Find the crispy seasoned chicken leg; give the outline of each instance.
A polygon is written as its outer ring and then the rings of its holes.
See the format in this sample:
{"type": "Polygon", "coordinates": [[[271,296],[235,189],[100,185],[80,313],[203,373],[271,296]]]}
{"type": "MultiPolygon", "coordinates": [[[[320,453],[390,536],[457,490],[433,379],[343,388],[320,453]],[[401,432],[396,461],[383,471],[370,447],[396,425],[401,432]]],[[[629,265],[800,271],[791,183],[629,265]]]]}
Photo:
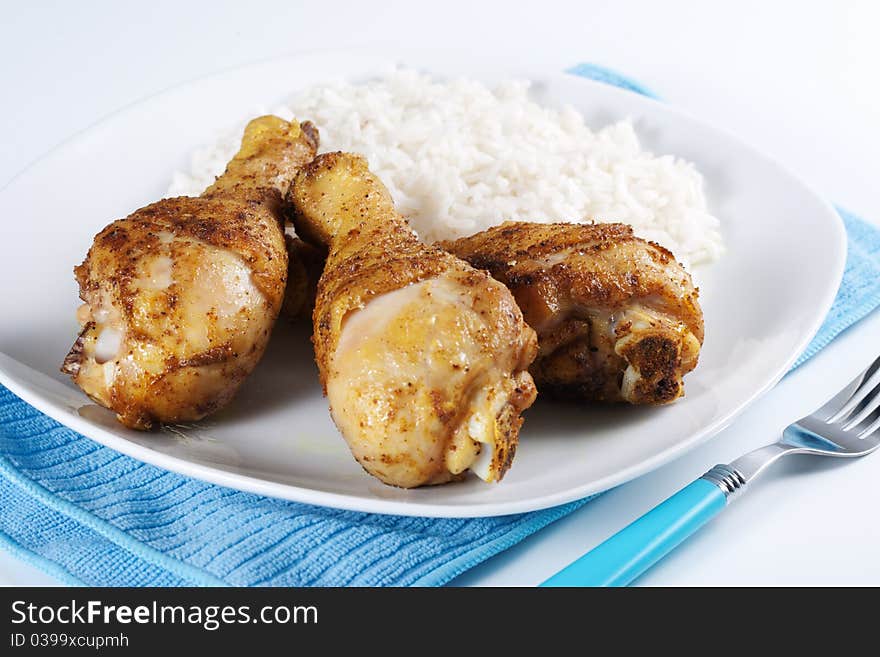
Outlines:
{"type": "Polygon", "coordinates": [[[289,195],[296,231],[304,240],[330,247],[327,262],[319,283],[314,316],[314,342],[321,380],[330,403],[332,417],[361,466],[387,484],[408,487],[448,482],[470,469],[487,481],[500,481],[512,462],[521,423],[520,413],[533,402],[536,392],[527,368],[535,355],[536,339],[508,290],[501,284],[440,249],[422,244],[396,210],[386,189],[368,169],[365,159],[348,153],[323,154],[297,174],[289,195]]]}
{"type": "Polygon", "coordinates": [[[630,227],[622,224],[542,224],[511,222],[456,241],[442,243],[443,247],[506,284],[514,295],[528,324],[538,332],[539,354],[530,370],[540,391],[556,396],[604,401],[626,401],[638,404],[661,404],[671,402],[683,394],[683,375],[695,368],[703,338],[703,318],[691,277],[666,249],[635,237],[630,227]]]}
{"type": "Polygon", "coordinates": [[[84,303],[77,312],[82,329],[62,368],[94,401],[116,412],[119,421],[131,428],[146,429],[158,422],[196,421],[226,404],[261,357],[282,302],[287,272],[287,257],[281,225],[281,207],[285,190],[297,169],[315,156],[318,134],[310,123],[289,123],[271,115],[252,120],[245,130],[241,148],[222,176],[199,198],[166,198],[111,224],[98,234],[84,262],[74,269],[84,303]]]}

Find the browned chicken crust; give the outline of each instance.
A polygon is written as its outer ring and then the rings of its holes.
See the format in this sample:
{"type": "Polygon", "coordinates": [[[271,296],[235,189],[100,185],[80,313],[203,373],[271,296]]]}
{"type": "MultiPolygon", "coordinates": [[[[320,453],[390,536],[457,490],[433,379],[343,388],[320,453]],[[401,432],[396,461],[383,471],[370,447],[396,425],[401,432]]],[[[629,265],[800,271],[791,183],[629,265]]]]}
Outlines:
{"type": "Polygon", "coordinates": [[[303,239],[329,248],[326,266],[319,282],[313,318],[315,351],[322,384],[329,397],[333,418],[363,468],[386,483],[406,487],[449,482],[483,459],[481,476],[493,482],[501,479],[513,460],[521,421],[520,413],[536,398],[533,382],[526,370],[535,353],[535,337],[505,286],[442,250],[423,244],[395,209],[387,191],[360,156],[342,153],[322,154],[297,174],[289,194],[296,231],[303,239]]]}
{"type": "Polygon", "coordinates": [[[703,318],[691,277],[666,248],[635,237],[630,226],[619,224],[545,224],[509,222],[472,236],[439,245],[488,273],[511,289],[527,322],[538,332],[539,354],[530,370],[541,392],[559,397],[606,401],[626,401],[639,404],[661,404],[671,402],[683,394],[682,377],[696,366],[704,334],[703,318]]]}
{"type": "Polygon", "coordinates": [[[283,194],[297,169],[315,156],[318,137],[315,127],[269,116],[256,119],[246,127],[241,148],[226,170],[200,198],[165,198],[110,224],[98,234],[84,262],[74,269],[84,303],[78,313],[83,329],[61,368],[96,402],[115,411],[120,422],[132,428],[145,429],[159,422],[195,421],[225,406],[261,357],[283,300],[288,260],[281,227],[283,194]]]}

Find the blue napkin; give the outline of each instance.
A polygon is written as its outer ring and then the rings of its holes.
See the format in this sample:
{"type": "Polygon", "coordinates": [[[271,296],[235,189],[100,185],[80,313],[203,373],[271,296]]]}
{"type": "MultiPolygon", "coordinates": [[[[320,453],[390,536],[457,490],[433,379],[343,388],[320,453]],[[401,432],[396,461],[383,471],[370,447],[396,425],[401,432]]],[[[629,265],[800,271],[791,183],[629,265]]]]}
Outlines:
{"type": "MultiPolygon", "coordinates": [[[[588,499],[537,512],[488,519],[436,519],[399,517],[335,510],[258,496],[183,477],[137,461],[98,444],[62,426],[0,387],[0,546],[71,585],[440,585],[586,503],[588,499]]],[[[849,253],[842,288],[825,323],[798,363],[810,357],[844,330],[880,304],[880,231],[841,210],[849,235],[849,253]]],[[[582,64],[570,72],[650,95],[643,87],[609,70],[582,64]]]]}

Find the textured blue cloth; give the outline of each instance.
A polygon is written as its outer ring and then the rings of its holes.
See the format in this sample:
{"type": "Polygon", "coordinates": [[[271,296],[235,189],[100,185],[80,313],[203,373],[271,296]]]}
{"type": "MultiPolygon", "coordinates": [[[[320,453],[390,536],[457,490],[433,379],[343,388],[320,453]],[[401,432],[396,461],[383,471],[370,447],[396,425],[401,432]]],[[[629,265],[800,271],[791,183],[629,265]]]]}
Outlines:
{"type": "MultiPolygon", "coordinates": [[[[487,519],[424,519],[355,513],[272,499],[197,481],[144,464],[102,446],[56,423],[0,387],[0,545],[62,580],[74,584],[107,585],[439,585],[584,504],[587,499],[539,512],[487,519]]],[[[880,305],[880,231],[841,210],[849,235],[849,256],[841,290],[826,321],[798,364],[822,348],[844,329],[880,305]]],[[[570,72],[650,95],[643,87],[606,69],[583,64],[570,72]]]]}

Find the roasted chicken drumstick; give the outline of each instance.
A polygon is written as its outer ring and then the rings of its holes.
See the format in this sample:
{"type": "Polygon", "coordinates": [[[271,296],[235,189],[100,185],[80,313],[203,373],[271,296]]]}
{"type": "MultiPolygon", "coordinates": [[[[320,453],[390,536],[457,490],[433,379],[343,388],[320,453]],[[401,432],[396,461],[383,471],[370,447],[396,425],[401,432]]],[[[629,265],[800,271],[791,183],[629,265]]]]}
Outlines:
{"type": "Polygon", "coordinates": [[[297,174],[289,195],[297,234],[307,241],[328,247],[328,259],[319,283],[313,319],[316,360],[334,420],[357,460],[368,472],[388,484],[405,487],[442,483],[460,477],[468,468],[487,481],[500,481],[510,465],[517,443],[521,412],[533,402],[536,392],[527,369],[535,355],[536,339],[508,290],[502,284],[442,250],[421,243],[394,207],[388,192],[359,156],[342,153],[323,154],[297,174]]]}
{"type": "Polygon", "coordinates": [[[666,249],[635,237],[630,227],[622,224],[544,224],[509,222],[480,233],[440,245],[505,284],[514,295],[527,323],[537,331],[540,351],[530,370],[541,393],[562,397],[602,401],[626,401],[637,404],[665,404],[684,394],[682,377],[696,366],[703,338],[703,317],[691,277],[666,249]]]}
{"type": "Polygon", "coordinates": [[[84,262],[74,269],[84,303],[77,312],[82,329],[62,368],[94,401],[116,412],[119,421],[130,428],[145,429],[155,424],[197,420],[225,406],[262,356],[283,299],[287,271],[287,257],[281,225],[283,196],[296,170],[315,156],[318,135],[311,123],[289,123],[272,115],[250,121],[244,133],[241,148],[222,176],[198,198],[183,197],[164,199],[111,224],[98,234],[84,262]]]}

